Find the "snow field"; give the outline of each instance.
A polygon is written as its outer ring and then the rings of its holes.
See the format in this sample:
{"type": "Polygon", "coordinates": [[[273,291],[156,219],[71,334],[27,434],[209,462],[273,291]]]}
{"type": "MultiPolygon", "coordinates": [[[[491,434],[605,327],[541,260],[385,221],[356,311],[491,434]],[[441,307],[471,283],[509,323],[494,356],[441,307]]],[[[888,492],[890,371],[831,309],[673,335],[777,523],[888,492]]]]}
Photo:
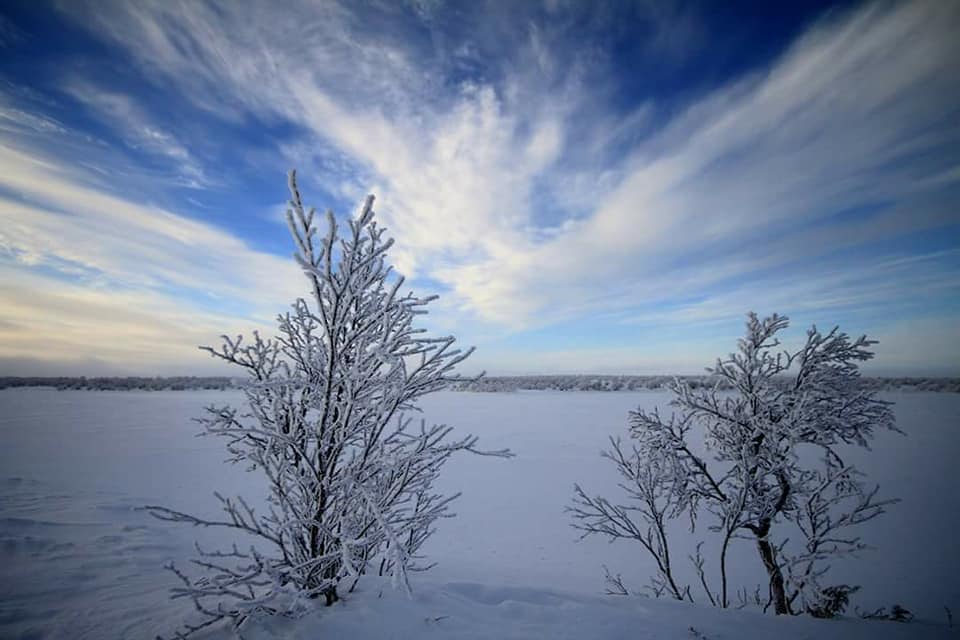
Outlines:
{"type": "MultiPolygon", "coordinates": [[[[341,605],[298,622],[272,621],[251,632],[251,637],[315,637],[321,630],[333,637],[569,637],[694,638],[690,625],[710,638],[742,638],[747,626],[763,636],[794,629],[799,637],[948,637],[944,605],[960,613],[960,547],[953,541],[960,519],[960,503],[953,468],[960,455],[956,418],[960,413],[960,395],[927,393],[885,393],[883,397],[894,401],[899,426],[909,434],[879,433],[872,452],[852,452],[852,460],[901,503],[870,524],[863,537],[879,550],[836,565],[836,580],[863,584],[853,603],[866,610],[899,602],[934,625],[774,619],[745,612],[720,612],[678,603],[602,596],[604,563],[638,591],[649,576],[649,562],[637,545],[579,538],[564,511],[576,481],[590,492],[616,497],[614,469],[597,455],[609,434],[626,435],[626,412],[639,406],[664,406],[670,396],[661,392],[599,393],[525,392],[501,394],[442,392],[422,402],[426,419],[454,425],[459,433],[476,432],[484,448],[510,447],[518,457],[506,460],[464,455],[446,465],[439,489],[464,492],[453,508],[459,517],[443,521],[424,550],[438,565],[427,574],[414,576],[415,602],[369,579],[341,605]]],[[[195,538],[206,544],[223,539],[223,532],[172,525],[153,520],[135,507],[155,502],[200,515],[217,515],[212,490],[263,500],[257,476],[224,464],[221,441],[194,437],[200,426],[191,421],[208,403],[240,402],[235,392],[59,392],[47,389],[13,389],[0,392],[0,553],[0,638],[148,638],[169,631],[191,610],[188,601],[169,601],[167,591],[176,580],[161,567],[171,559],[184,566],[195,538]]],[[[734,583],[759,581],[762,571],[754,550],[743,542],[733,555],[734,583]]],[[[694,538],[682,527],[674,533],[679,556],[688,554],[694,538]]],[[[217,630],[209,637],[229,637],[217,630]]]]}

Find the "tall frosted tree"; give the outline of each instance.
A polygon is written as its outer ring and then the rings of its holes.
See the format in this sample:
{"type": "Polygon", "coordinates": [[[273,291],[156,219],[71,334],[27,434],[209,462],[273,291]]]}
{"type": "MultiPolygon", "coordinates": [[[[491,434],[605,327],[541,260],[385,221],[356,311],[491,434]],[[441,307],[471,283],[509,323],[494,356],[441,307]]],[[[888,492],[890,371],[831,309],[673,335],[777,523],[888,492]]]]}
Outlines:
{"type": "Polygon", "coordinates": [[[146,507],[157,519],[231,529],[256,541],[250,548],[209,551],[200,548],[192,563],[202,574],[196,578],[170,564],[182,583],[172,596],[190,598],[204,619],[184,627],[178,638],[225,618],[238,626],[257,613],[294,615],[312,598],[321,597],[331,605],[366,572],[388,575],[409,591],[408,573],[427,568],[419,552],[440,518],[452,516],[448,508],[456,495],[441,495],[432,486],[447,458],[458,451],[509,457],[509,451],[478,451],[474,435],[451,439],[451,427],[414,421],[418,399],[461,378],[454,371],[473,351],[456,349],[454,337],[430,337],[414,323],[433,298],[402,294],[403,278],[394,274],[386,259],[392,243],[376,223],[371,195],[343,231],[330,210],[326,214],[326,233],[319,235],[314,210],[305,210],[293,171],[288,178],[291,197],[287,219],[310,294],[278,318],[278,336],[269,340],[254,332],[252,340],[224,336],[221,347],[203,349],[247,372],[244,409],[210,406],[201,420],[206,433],[223,438],[231,459],[262,475],[270,490],[266,508],[256,509],[243,499],[218,496],[225,517],[215,521],[158,506],[146,507]]]}
{"type": "MultiPolygon", "coordinates": [[[[781,351],[777,334],[788,326],[788,319],[775,314],[762,320],[751,312],[737,350],[709,369],[716,386],[694,386],[676,379],[670,388],[673,394],[671,416],[640,410],[630,413],[630,447],[615,438],[605,456],[615,464],[628,500],[621,502],[589,495],[577,485],[571,510],[575,526],[585,533],[638,541],[656,562],[652,591],[679,599],[693,599],[691,586],[678,578],[676,549],[670,549],[670,521],[684,517],[694,526],[706,519],[708,530],[719,536],[719,556],[713,565],[718,575],[712,579],[700,546],[690,557],[703,594],[713,605],[727,607],[732,603],[727,571],[727,552],[736,538],[752,542],[768,578],[767,603],[778,614],[805,613],[825,617],[836,614],[855,587],[825,584],[830,559],[864,549],[855,527],[881,514],[890,501],[876,498],[878,493],[844,457],[851,446],[867,447],[876,430],[896,429],[891,406],[860,384],[859,363],[871,359],[873,342],[864,336],[854,339],[835,328],[825,334],[811,327],[801,348],[781,351]]],[[[626,592],[619,578],[607,574],[617,592],[626,592]]]]}

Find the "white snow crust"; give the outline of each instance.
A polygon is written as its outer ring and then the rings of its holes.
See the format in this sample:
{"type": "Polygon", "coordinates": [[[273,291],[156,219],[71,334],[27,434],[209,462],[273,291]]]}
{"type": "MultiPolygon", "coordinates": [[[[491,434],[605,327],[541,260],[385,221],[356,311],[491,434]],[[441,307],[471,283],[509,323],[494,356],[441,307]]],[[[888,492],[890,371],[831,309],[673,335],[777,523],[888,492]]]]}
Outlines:
{"type": "MultiPolygon", "coordinates": [[[[960,615],[960,546],[954,542],[960,519],[960,500],[954,468],[960,456],[960,434],[956,429],[960,395],[889,392],[881,397],[895,401],[898,426],[909,434],[879,433],[872,452],[850,450],[851,459],[889,494],[904,500],[867,526],[863,538],[878,550],[835,564],[836,580],[864,585],[852,602],[863,610],[900,603],[917,614],[918,622],[903,624],[845,619],[829,621],[778,618],[753,611],[721,611],[699,604],[603,595],[603,564],[623,574],[625,582],[639,591],[651,571],[644,553],[627,543],[608,544],[600,539],[579,540],[565,511],[575,481],[607,494],[615,493],[615,472],[598,454],[609,434],[625,434],[628,410],[666,404],[670,395],[657,391],[610,393],[523,392],[498,394],[441,392],[422,402],[426,419],[477,434],[488,447],[510,447],[518,456],[507,461],[467,456],[447,466],[437,488],[464,494],[453,506],[459,517],[442,521],[423,551],[438,566],[412,578],[413,599],[371,576],[332,608],[321,607],[300,620],[269,619],[249,626],[247,638],[684,638],[735,639],[772,638],[950,638],[959,632],[946,626],[945,605],[960,615]]],[[[200,427],[191,421],[208,403],[240,402],[236,392],[98,392],[10,389],[0,392],[0,623],[0,638],[147,638],[170,633],[192,610],[189,602],[168,600],[168,590],[177,581],[162,565],[190,557],[194,540],[207,545],[224,541],[225,533],[158,522],[136,507],[157,502],[200,515],[217,515],[213,490],[263,500],[258,476],[221,462],[226,454],[216,439],[194,437],[200,427]]],[[[763,575],[754,549],[734,549],[735,582],[756,583],[763,575]]],[[[230,631],[214,628],[200,638],[230,638],[230,631]]]]}

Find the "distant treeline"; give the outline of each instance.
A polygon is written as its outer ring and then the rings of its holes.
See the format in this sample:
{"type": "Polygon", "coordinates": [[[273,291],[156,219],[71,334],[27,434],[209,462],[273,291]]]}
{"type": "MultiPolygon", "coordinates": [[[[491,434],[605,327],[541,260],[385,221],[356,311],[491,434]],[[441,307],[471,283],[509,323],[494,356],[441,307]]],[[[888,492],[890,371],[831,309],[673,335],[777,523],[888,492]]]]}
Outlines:
{"type": "Polygon", "coordinates": [[[53,387],[60,390],[147,390],[151,391],[174,390],[223,390],[236,387],[234,379],[227,377],[204,377],[183,376],[175,377],[0,377],[0,389],[16,387],[53,387]]]}
{"type": "MultiPolygon", "coordinates": [[[[509,392],[521,390],[583,391],[632,391],[665,389],[675,376],[661,375],[652,376],[626,375],[546,375],[542,376],[493,376],[459,382],[451,386],[454,391],[509,392]]],[[[19,387],[51,387],[61,390],[225,390],[239,387],[243,381],[227,377],[184,377],[0,377],[0,389],[19,387]]],[[[949,392],[960,393],[960,378],[874,377],[864,377],[862,381],[866,389],[949,392]]],[[[713,386],[717,380],[709,375],[677,376],[693,386],[713,386]]]]}
{"type": "MultiPolygon", "coordinates": [[[[545,375],[541,376],[512,376],[484,377],[477,380],[459,382],[454,385],[454,390],[484,392],[507,392],[523,390],[584,391],[632,391],[666,389],[675,376],[662,375],[650,376],[626,375],[545,375]]],[[[930,391],[960,393],[960,378],[863,377],[862,381],[866,389],[930,391]]],[[[693,386],[715,386],[717,379],[707,375],[692,376],[676,376],[693,386]]],[[[720,388],[727,388],[721,382],[720,388]]]]}

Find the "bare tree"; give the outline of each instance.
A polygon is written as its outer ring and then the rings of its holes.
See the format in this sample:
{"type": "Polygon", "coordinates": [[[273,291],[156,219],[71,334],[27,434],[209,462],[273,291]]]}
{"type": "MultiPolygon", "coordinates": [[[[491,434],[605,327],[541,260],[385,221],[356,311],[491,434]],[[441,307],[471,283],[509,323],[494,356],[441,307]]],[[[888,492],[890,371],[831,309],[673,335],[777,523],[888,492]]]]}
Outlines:
{"type": "Polygon", "coordinates": [[[695,387],[677,378],[671,386],[673,413],[666,419],[656,410],[630,413],[631,452],[625,453],[618,440],[604,455],[615,462],[630,502],[616,505],[601,497],[590,497],[577,485],[572,510],[574,525],[585,533],[638,540],[655,561],[658,570],[652,584],[653,593],[692,600],[690,587],[678,582],[667,539],[668,521],[685,515],[694,529],[698,519],[708,518],[708,529],[720,537],[719,586],[711,587],[700,545],[691,559],[705,597],[716,606],[731,606],[727,571],[727,552],[734,538],[752,539],[769,580],[769,603],[777,614],[830,612],[829,601],[843,605],[854,587],[823,585],[828,559],[865,548],[850,529],[879,515],[892,500],[878,500],[876,487],[867,487],[857,470],[841,456],[843,445],[867,446],[876,428],[896,430],[890,405],[860,383],[858,363],[871,359],[872,341],[863,336],[854,340],[836,328],[824,334],[811,327],[804,346],[796,351],[778,351],[777,333],[788,326],[787,318],[775,315],[762,320],[751,312],[737,350],[708,370],[716,384],[695,387]],[[796,548],[786,545],[789,532],[798,532],[804,542],[796,548]],[[705,442],[707,454],[698,453],[694,442],[705,442]],[[778,540],[775,535],[779,527],[785,535],[778,540]]]}
{"type": "Polygon", "coordinates": [[[242,498],[218,497],[226,517],[217,521],[200,518],[159,506],[145,507],[159,519],[208,527],[223,527],[251,536],[268,549],[200,550],[192,563],[204,573],[196,579],[170,565],[183,584],[172,596],[190,598],[204,618],[200,624],[186,625],[177,638],[225,618],[238,625],[255,613],[296,615],[308,599],[322,596],[328,605],[336,601],[344,579],[353,587],[360,575],[372,571],[388,574],[409,591],[408,572],[427,568],[418,552],[439,518],[452,516],[448,508],[456,495],[441,495],[432,486],[446,460],[457,451],[509,457],[509,451],[481,452],[473,435],[451,440],[449,425],[412,424],[417,399],[461,378],[452,371],[472,353],[454,348],[454,337],[429,338],[413,322],[432,299],[399,294],[404,279],[393,274],[385,259],[391,244],[375,221],[371,195],[342,235],[333,214],[327,211],[327,233],[318,241],[313,209],[306,212],[292,171],[287,221],[297,248],[296,258],[310,285],[311,303],[299,298],[279,320],[279,336],[268,340],[255,333],[251,342],[225,336],[221,348],[206,348],[207,352],[247,371],[246,408],[210,407],[201,421],[207,434],[224,438],[232,460],[262,474],[270,489],[265,511],[257,511],[242,498]]]}

